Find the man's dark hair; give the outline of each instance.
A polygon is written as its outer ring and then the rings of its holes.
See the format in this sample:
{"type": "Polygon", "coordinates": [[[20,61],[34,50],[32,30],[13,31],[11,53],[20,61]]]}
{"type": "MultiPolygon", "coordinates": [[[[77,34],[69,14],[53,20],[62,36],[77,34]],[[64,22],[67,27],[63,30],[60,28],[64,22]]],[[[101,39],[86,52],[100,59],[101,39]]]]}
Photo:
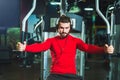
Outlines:
{"type": "Polygon", "coordinates": [[[70,23],[70,27],[72,28],[72,23],[70,17],[63,15],[57,20],[56,27],[58,30],[59,24],[60,22],[65,23],[70,23]]]}

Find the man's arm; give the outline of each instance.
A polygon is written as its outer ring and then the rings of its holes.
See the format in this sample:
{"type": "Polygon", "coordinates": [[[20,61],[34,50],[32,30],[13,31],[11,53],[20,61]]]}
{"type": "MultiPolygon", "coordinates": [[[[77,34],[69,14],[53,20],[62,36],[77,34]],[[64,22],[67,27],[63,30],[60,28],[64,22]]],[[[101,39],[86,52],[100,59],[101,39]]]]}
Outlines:
{"type": "Polygon", "coordinates": [[[39,52],[44,51],[50,48],[51,44],[51,39],[47,39],[47,40],[41,43],[36,43],[29,45],[27,45],[25,41],[23,44],[20,42],[17,43],[17,50],[20,51],[33,52],[39,52]]]}

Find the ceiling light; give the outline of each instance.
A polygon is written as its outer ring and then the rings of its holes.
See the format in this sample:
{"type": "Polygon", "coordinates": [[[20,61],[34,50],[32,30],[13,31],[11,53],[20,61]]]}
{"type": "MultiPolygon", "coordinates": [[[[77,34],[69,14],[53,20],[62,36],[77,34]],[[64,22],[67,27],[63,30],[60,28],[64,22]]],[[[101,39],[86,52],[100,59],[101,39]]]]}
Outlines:
{"type": "Polygon", "coordinates": [[[54,1],[50,2],[51,5],[61,5],[61,2],[52,2],[54,1]]]}
{"type": "Polygon", "coordinates": [[[84,8],[85,11],[93,11],[95,9],[91,8],[84,8]]]}

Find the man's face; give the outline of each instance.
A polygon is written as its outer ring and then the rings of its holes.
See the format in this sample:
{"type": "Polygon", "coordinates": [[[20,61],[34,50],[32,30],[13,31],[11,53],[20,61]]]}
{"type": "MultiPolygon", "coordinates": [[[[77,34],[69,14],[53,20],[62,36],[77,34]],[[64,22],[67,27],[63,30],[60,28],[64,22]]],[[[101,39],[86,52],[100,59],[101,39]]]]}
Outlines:
{"type": "Polygon", "coordinates": [[[69,34],[70,30],[70,23],[64,23],[60,22],[58,27],[58,31],[60,35],[61,38],[64,38],[69,34]]]}

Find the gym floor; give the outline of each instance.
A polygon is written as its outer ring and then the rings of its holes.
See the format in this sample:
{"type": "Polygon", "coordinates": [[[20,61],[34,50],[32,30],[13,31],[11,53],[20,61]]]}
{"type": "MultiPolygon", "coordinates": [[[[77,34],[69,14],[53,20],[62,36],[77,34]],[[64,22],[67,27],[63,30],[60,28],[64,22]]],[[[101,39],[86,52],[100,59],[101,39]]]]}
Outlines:
{"type": "MultiPolygon", "coordinates": [[[[9,63],[1,63],[0,66],[0,80],[39,80],[40,74],[40,64],[38,63],[32,64],[31,67],[26,68],[24,67],[20,67],[18,62],[15,60],[13,60],[9,63]]],[[[90,60],[87,60],[85,72],[85,80],[106,80],[108,73],[108,71],[105,66],[107,66],[103,63],[105,62],[102,60],[88,59],[90,60]]]]}

